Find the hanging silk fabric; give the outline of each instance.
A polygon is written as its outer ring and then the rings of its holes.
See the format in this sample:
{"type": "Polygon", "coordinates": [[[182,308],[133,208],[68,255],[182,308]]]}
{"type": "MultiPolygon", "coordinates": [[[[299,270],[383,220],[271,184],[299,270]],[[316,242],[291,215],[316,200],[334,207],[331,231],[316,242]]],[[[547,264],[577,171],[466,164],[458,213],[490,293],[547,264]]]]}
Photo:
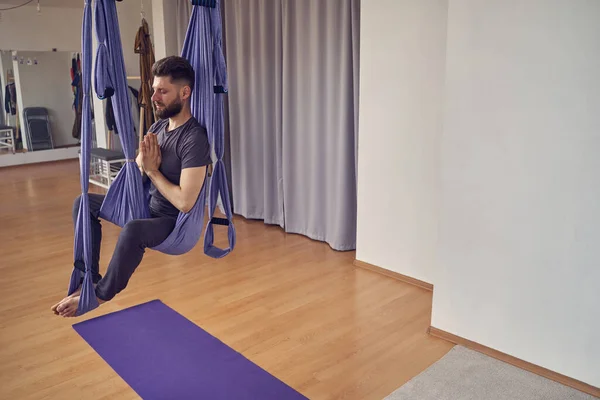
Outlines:
{"type": "Polygon", "coordinates": [[[91,139],[91,67],[92,59],[91,55],[92,43],[91,29],[92,23],[91,0],[85,0],[83,18],[82,43],[82,102],[80,174],[80,181],[82,192],[81,201],[75,227],[74,254],[75,264],[85,264],[85,274],[75,267],[72,273],[68,292],[69,296],[81,286],[80,299],[77,312],[79,315],[98,307],[98,303],[93,286],[91,271],[92,248],[91,243],[91,225],[88,196],[90,165],[91,139]],[[84,281],[80,284],[82,277],[84,281]]]}
{"type": "MultiPolygon", "coordinates": [[[[223,97],[227,91],[226,67],[222,47],[222,30],[219,0],[192,0],[193,7],[182,54],[195,69],[195,85],[191,101],[192,115],[207,129],[209,141],[213,147],[217,158],[215,162],[212,176],[207,176],[196,203],[189,213],[180,213],[173,231],[164,242],[152,249],[171,255],[184,254],[193,248],[200,239],[204,223],[204,211],[208,194],[209,221],[204,234],[204,252],[212,258],[221,258],[230,253],[235,246],[235,233],[224,164],[222,160],[224,149],[223,97]],[[228,227],[229,246],[223,250],[214,245],[214,225],[224,225],[228,227]],[[222,198],[226,218],[213,218],[219,194],[222,198]]],[[[100,217],[122,227],[132,219],[149,218],[149,183],[144,185],[135,160],[136,145],[131,110],[129,106],[128,90],[115,0],[95,0],[95,25],[98,42],[94,87],[97,96],[102,99],[112,96],[116,124],[120,133],[119,138],[127,161],[108,190],[100,212],[100,217]]],[[[81,315],[98,307],[93,287],[91,273],[91,234],[88,197],[91,143],[90,93],[91,89],[91,36],[92,24],[90,0],[85,0],[83,24],[83,112],[82,125],[81,172],[82,202],[75,229],[74,258],[75,265],[85,264],[83,284],[77,315],[81,315]]],[[[73,268],[68,295],[78,289],[82,276],[81,269],[73,268]]]]}
{"type": "Polygon", "coordinates": [[[228,90],[228,86],[225,59],[223,52],[222,39],[221,0],[192,0],[193,7],[182,51],[182,57],[186,58],[193,66],[196,74],[195,85],[192,95],[191,106],[192,112],[201,125],[207,127],[209,141],[214,149],[216,157],[213,167],[208,196],[209,220],[206,228],[204,242],[204,251],[208,255],[217,259],[226,255],[233,249],[235,242],[235,230],[232,221],[232,214],[224,162],[224,97],[228,90]],[[221,249],[214,246],[214,225],[228,225],[229,248],[221,249]],[[213,218],[220,195],[227,219],[213,218]]]}

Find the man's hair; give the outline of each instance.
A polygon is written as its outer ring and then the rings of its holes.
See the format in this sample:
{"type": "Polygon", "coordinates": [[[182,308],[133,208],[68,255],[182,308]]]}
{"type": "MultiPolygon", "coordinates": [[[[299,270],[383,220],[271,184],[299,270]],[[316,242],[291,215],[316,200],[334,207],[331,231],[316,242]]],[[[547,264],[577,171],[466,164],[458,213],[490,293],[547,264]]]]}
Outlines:
{"type": "Polygon", "coordinates": [[[194,70],[190,63],[185,58],[177,56],[170,56],[155,62],[152,68],[152,72],[153,76],[164,77],[170,77],[173,82],[183,82],[188,85],[189,85],[193,92],[195,80],[194,70]]]}

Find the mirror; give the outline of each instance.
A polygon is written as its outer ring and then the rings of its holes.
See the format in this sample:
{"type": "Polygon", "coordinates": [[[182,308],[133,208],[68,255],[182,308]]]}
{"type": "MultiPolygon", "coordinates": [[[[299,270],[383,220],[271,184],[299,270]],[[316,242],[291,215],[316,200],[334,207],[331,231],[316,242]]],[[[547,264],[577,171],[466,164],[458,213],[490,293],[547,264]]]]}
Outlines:
{"type": "MultiPolygon", "coordinates": [[[[14,155],[23,157],[27,155],[38,154],[35,159],[40,159],[40,152],[47,152],[42,159],[76,158],[80,147],[81,113],[82,98],[80,53],[66,51],[21,51],[20,50],[0,50],[1,82],[2,88],[0,95],[2,106],[0,112],[0,165],[5,155],[14,155]]],[[[14,164],[27,163],[14,161],[14,164]]],[[[95,130],[92,124],[93,138],[95,130]]]]}
{"type": "Polygon", "coordinates": [[[2,88],[0,95],[2,106],[0,110],[0,155],[13,153],[21,149],[21,131],[17,113],[16,88],[12,57],[11,53],[6,51],[0,51],[0,61],[2,69],[0,75],[0,79],[2,88]]]}

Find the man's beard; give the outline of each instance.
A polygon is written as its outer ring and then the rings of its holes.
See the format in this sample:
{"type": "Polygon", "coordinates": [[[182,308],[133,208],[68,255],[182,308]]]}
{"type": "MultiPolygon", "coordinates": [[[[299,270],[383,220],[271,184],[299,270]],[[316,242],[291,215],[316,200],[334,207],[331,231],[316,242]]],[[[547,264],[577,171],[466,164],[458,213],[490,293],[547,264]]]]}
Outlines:
{"type": "Polygon", "coordinates": [[[156,114],[160,120],[161,119],[172,118],[181,112],[183,105],[180,100],[175,100],[170,105],[166,106],[163,104],[160,105],[164,107],[161,109],[156,108],[156,114]]]}

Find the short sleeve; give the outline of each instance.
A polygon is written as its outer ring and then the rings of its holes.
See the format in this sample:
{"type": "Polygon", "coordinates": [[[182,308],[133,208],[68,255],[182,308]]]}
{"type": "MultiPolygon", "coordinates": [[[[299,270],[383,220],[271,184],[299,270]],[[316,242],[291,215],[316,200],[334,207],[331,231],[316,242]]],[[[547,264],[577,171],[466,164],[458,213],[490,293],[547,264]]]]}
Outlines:
{"type": "Polygon", "coordinates": [[[201,127],[195,127],[189,131],[188,131],[184,141],[182,141],[181,156],[181,169],[199,167],[209,165],[212,163],[210,146],[206,130],[201,127]]]}
{"type": "Polygon", "coordinates": [[[143,134],[152,133],[158,134],[164,127],[166,124],[164,123],[169,121],[167,119],[166,121],[161,119],[156,121],[155,121],[148,130],[149,131],[143,134]]]}

